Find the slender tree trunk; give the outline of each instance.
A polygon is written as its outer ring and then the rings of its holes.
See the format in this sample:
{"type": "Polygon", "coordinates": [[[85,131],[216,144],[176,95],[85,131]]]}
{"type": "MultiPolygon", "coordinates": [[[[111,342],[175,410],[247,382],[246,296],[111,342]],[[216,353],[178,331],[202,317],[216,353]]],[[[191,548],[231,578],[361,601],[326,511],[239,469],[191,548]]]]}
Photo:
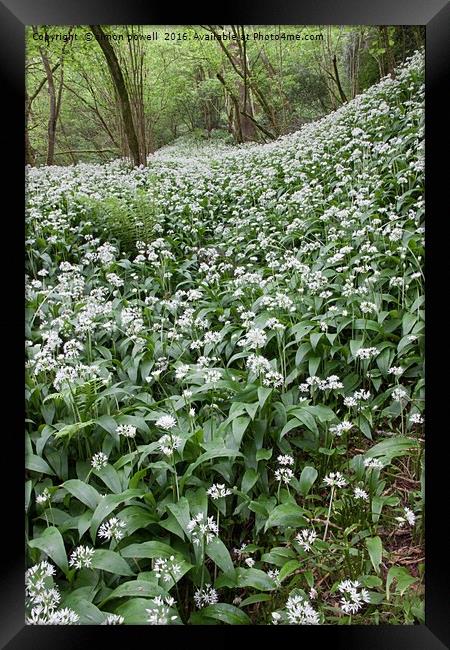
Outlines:
{"type": "Polygon", "coordinates": [[[90,25],[90,28],[94,35],[105,57],[118,96],[124,128],[132,159],[135,165],[145,164],[145,157],[141,154],[133,120],[129,98],[122,72],[115,53],[111,45],[102,29],[99,25],[90,25]]]}
{"type": "Polygon", "coordinates": [[[29,135],[29,120],[31,109],[31,102],[29,96],[25,90],[25,164],[33,166],[35,165],[35,161],[34,152],[31,146],[29,135]]]}
{"type": "Polygon", "coordinates": [[[347,103],[347,98],[343,90],[341,83],[337,66],[337,62],[336,55],[333,55],[333,60],[332,58],[334,72],[335,76],[334,78],[339,92],[340,97],[343,103],[347,103]]]}
{"type": "Polygon", "coordinates": [[[56,132],[57,114],[57,104],[53,73],[45,49],[41,45],[40,50],[41,57],[46,74],[47,82],[47,88],[49,96],[49,115],[47,132],[48,136],[47,152],[46,165],[54,165],[54,156],[56,132]]]}
{"type": "Polygon", "coordinates": [[[386,54],[387,74],[393,75],[395,67],[395,60],[392,48],[389,42],[389,35],[387,26],[380,26],[381,35],[383,44],[386,54]]]}

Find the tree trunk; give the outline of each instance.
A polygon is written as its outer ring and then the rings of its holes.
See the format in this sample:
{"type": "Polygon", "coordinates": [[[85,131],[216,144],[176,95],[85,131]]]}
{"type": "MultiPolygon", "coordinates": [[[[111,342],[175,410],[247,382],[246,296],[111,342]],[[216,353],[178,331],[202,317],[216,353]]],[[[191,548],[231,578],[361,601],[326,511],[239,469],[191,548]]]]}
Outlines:
{"type": "Polygon", "coordinates": [[[335,75],[335,79],[336,85],[338,89],[340,97],[343,103],[347,103],[347,98],[343,90],[341,83],[337,66],[337,62],[336,55],[334,55],[332,60],[333,64],[333,67],[335,75]]]}
{"type": "Polygon", "coordinates": [[[47,80],[47,88],[49,96],[49,103],[48,136],[47,152],[46,165],[54,165],[54,156],[56,132],[57,114],[57,104],[53,73],[46,53],[44,47],[39,48],[47,80]]]}
{"type": "Polygon", "coordinates": [[[90,28],[94,35],[104,55],[115,87],[118,95],[125,133],[132,158],[135,166],[145,164],[145,156],[141,154],[132,116],[129,98],[122,72],[115,53],[111,45],[102,29],[99,25],[90,25],[90,28]]]}
{"type": "Polygon", "coordinates": [[[386,53],[387,73],[393,75],[395,67],[395,61],[393,51],[391,46],[389,42],[389,35],[387,26],[380,26],[382,41],[386,53]]]}

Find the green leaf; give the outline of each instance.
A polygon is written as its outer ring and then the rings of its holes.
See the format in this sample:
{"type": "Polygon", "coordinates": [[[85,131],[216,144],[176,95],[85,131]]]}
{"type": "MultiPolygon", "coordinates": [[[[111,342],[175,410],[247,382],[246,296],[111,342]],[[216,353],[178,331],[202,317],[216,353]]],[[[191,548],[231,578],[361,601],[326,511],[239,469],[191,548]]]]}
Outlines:
{"type": "Polygon", "coordinates": [[[65,437],[69,437],[69,439],[75,434],[88,427],[95,423],[95,420],[90,420],[83,422],[78,422],[66,425],[59,430],[55,432],[55,439],[59,439],[65,437]]]}
{"type": "Polygon", "coordinates": [[[248,493],[258,480],[260,475],[252,468],[248,468],[245,472],[242,478],[241,489],[243,493],[248,493]]]}
{"type": "Polygon", "coordinates": [[[250,417],[246,416],[239,416],[233,420],[232,425],[232,431],[234,439],[238,449],[241,443],[243,435],[248,426],[250,422],[250,417]]]}
{"type": "Polygon", "coordinates": [[[116,421],[112,417],[108,415],[102,415],[94,421],[106,431],[115,437],[118,437],[118,434],[116,434],[116,430],[118,425],[116,421]]]}
{"type": "MultiPolygon", "coordinates": [[[[211,618],[231,625],[250,625],[251,621],[247,614],[235,606],[225,603],[218,603],[216,604],[207,606],[200,611],[201,617],[211,618]]],[[[192,621],[193,625],[196,617],[192,616],[192,621]]]]}
{"type": "Polygon", "coordinates": [[[295,527],[306,526],[307,522],[304,516],[304,510],[299,506],[293,503],[284,503],[274,508],[270,514],[265,525],[265,531],[269,528],[273,527],[286,526],[295,527]]]}
{"type": "Polygon", "coordinates": [[[242,588],[245,587],[250,587],[258,589],[261,591],[270,591],[274,590],[276,586],[273,580],[262,570],[253,568],[249,569],[240,568],[236,569],[237,586],[242,588]]]}
{"type": "Polygon", "coordinates": [[[134,505],[123,508],[120,513],[120,518],[126,525],[127,534],[130,535],[137,530],[141,528],[145,528],[156,521],[158,521],[158,517],[154,514],[148,511],[145,507],[134,505]]]}
{"type": "Polygon", "coordinates": [[[268,594],[260,593],[262,594],[255,594],[244,599],[240,604],[241,608],[255,603],[271,601],[272,599],[272,595],[268,594]]]}
{"type": "Polygon", "coordinates": [[[67,607],[73,610],[79,617],[78,623],[82,625],[97,625],[102,624],[106,617],[106,614],[97,607],[84,596],[82,594],[90,591],[90,588],[83,587],[68,594],[62,603],[62,607],[67,607]]]}
{"type": "Polygon", "coordinates": [[[318,474],[317,470],[313,467],[307,466],[302,469],[299,481],[299,486],[300,492],[302,496],[306,496],[317,478],[318,474]]]}
{"type": "Polygon", "coordinates": [[[261,410],[264,407],[265,403],[270,395],[272,394],[273,390],[272,388],[268,387],[260,386],[262,387],[259,387],[257,392],[258,396],[259,406],[261,410]]]}
{"type": "Polygon", "coordinates": [[[379,536],[368,538],[365,539],[365,543],[368,550],[371,562],[376,572],[379,573],[379,567],[382,560],[382,544],[381,540],[379,536]]]}
{"type": "Polygon", "coordinates": [[[261,460],[267,460],[271,458],[272,457],[273,449],[267,449],[261,448],[256,451],[256,460],[257,462],[261,460]]]}
{"type": "Polygon", "coordinates": [[[150,559],[158,557],[162,557],[165,558],[173,555],[178,556],[177,552],[170,546],[164,543],[155,541],[145,542],[136,544],[132,544],[121,549],[121,555],[126,558],[146,558],[150,559]]]}
{"type": "Polygon", "coordinates": [[[278,577],[279,581],[280,581],[284,580],[287,576],[295,572],[301,565],[300,561],[294,560],[290,560],[284,564],[280,570],[278,577]]]}
{"type": "Polygon", "coordinates": [[[167,504],[166,507],[168,511],[172,513],[179,525],[182,530],[186,532],[187,531],[187,527],[190,521],[190,508],[189,503],[186,497],[181,497],[177,503],[167,504]]]}
{"type": "Polygon", "coordinates": [[[299,407],[293,410],[291,414],[293,415],[303,424],[311,431],[317,435],[318,435],[318,431],[314,415],[310,412],[310,407],[299,407]]]}
{"type": "Polygon", "coordinates": [[[92,510],[95,510],[102,499],[101,495],[93,487],[78,479],[70,479],[62,484],[62,487],[68,491],[73,496],[86,505],[92,510]]]}
{"type": "Polygon", "coordinates": [[[122,485],[118,474],[116,469],[112,465],[108,464],[99,470],[93,470],[93,473],[100,478],[113,494],[119,494],[122,490],[122,485]]]}
{"type": "Polygon", "coordinates": [[[396,436],[393,438],[388,438],[375,445],[368,450],[365,455],[367,457],[384,457],[389,462],[394,458],[409,454],[412,450],[417,449],[419,445],[418,441],[413,439],[400,436],[396,436]]]}
{"type": "Polygon", "coordinates": [[[107,495],[103,497],[94,512],[91,523],[90,530],[91,539],[94,543],[99,524],[120,504],[134,497],[141,497],[145,494],[145,490],[141,489],[129,489],[122,493],[117,495],[107,495]]]}
{"type": "Polygon", "coordinates": [[[34,454],[27,454],[25,460],[25,465],[26,469],[33,471],[50,475],[55,475],[55,473],[50,467],[45,460],[38,456],[34,454]]]}
{"type": "Polygon", "coordinates": [[[235,569],[230,555],[228,550],[222,541],[217,537],[205,546],[206,555],[215,562],[216,565],[225,573],[233,573],[235,569]]]}
{"type": "Polygon", "coordinates": [[[390,588],[394,580],[398,581],[397,582],[397,590],[402,596],[408,588],[418,580],[410,574],[405,567],[391,567],[388,572],[386,582],[386,598],[389,602],[390,596],[390,588]]]}
{"type": "Polygon", "coordinates": [[[61,534],[56,527],[50,526],[44,530],[41,536],[29,541],[28,543],[31,548],[37,548],[47,554],[63,572],[67,574],[68,570],[68,563],[63,539],[61,534]]]}
{"type": "Polygon", "coordinates": [[[298,418],[293,418],[287,422],[281,431],[280,435],[280,439],[281,439],[289,432],[295,428],[298,428],[301,424],[301,423],[298,418]]]}
{"type": "Polygon", "coordinates": [[[130,581],[123,583],[113,590],[101,604],[102,607],[107,602],[115,598],[134,597],[152,598],[159,595],[164,596],[166,593],[164,589],[157,584],[157,582],[152,583],[152,582],[137,579],[137,580],[130,581]]]}
{"type": "Polygon", "coordinates": [[[231,457],[242,456],[242,453],[234,449],[229,449],[221,446],[213,449],[210,449],[204,453],[199,456],[196,461],[189,466],[186,472],[183,476],[180,481],[180,489],[183,489],[184,485],[186,481],[192,474],[195,469],[202,463],[215,458],[222,457],[231,457]]]}
{"type": "Polygon", "coordinates": [[[356,353],[363,345],[363,340],[361,339],[351,339],[349,343],[350,351],[353,357],[355,357],[356,353]]]}
{"type": "Polygon", "coordinates": [[[108,572],[123,576],[131,576],[135,574],[130,568],[127,562],[116,552],[109,550],[95,549],[92,561],[92,567],[94,568],[101,569],[108,572]]]}
{"type": "Polygon", "coordinates": [[[319,333],[314,333],[310,334],[310,340],[313,350],[315,350],[319,342],[323,335],[323,333],[321,332],[319,333]]]}

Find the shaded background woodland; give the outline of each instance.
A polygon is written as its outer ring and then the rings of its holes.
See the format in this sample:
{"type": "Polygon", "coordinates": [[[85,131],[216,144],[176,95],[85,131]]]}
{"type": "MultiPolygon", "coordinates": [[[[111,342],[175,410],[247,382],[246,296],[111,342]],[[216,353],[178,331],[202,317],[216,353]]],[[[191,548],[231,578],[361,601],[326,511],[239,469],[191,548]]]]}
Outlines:
{"type": "Polygon", "coordinates": [[[205,26],[139,26],[30,26],[27,30],[26,85],[26,163],[30,165],[67,165],[81,161],[102,162],[119,157],[129,157],[135,165],[146,164],[147,156],[162,146],[183,137],[217,139],[232,143],[266,142],[299,129],[303,125],[335,110],[393,71],[395,67],[424,44],[424,28],[420,26],[205,26]],[[301,40],[245,40],[256,31],[266,34],[301,33],[301,40]],[[213,37],[223,30],[236,36],[235,40],[193,40],[194,33],[213,37]],[[165,32],[187,34],[186,40],[164,40],[165,32]],[[141,40],[140,35],[158,31],[158,40],[141,40]],[[72,35],[65,42],[54,37],[59,34],[72,35]],[[85,40],[89,31],[93,40],[85,40]]]}

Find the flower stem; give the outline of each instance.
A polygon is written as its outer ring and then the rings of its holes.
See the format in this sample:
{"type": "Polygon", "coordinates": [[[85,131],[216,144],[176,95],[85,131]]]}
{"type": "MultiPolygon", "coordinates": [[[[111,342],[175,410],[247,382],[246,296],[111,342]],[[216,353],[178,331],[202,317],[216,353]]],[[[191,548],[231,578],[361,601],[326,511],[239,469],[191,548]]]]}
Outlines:
{"type": "Polygon", "coordinates": [[[331,489],[330,501],[329,506],[328,512],[323,540],[324,541],[325,541],[329,525],[333,500],[335,487],[334,484],[331,489]]]}

